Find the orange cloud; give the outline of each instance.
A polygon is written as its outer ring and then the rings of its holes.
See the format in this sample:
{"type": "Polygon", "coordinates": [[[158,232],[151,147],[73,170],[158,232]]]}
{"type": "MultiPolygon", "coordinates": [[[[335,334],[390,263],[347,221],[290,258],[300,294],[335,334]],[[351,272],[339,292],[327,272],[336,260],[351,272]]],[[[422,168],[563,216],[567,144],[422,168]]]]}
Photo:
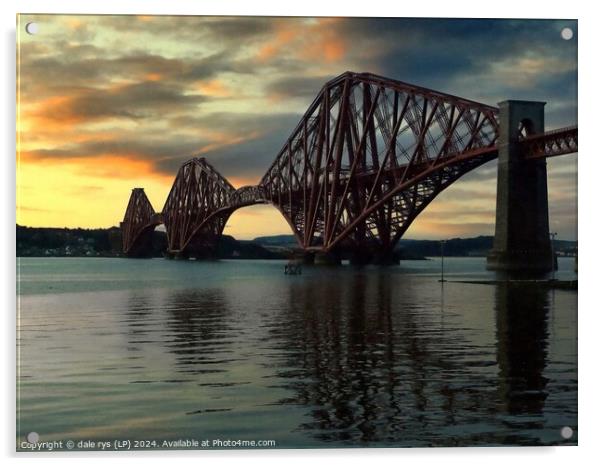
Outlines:
{"type": "Polygon", "coordinates": [[[164,78],[163,77],[162,74],[155,72],[150,72],[152,73],[148,73],[145,75],[145,79],[148,81],[159,81],[164,78]]]}
{"type": "Polygon", "coordinates": [[[81,16],[79,17],[71,16],[67,16],[66,20],[67,28],[68,28],[73,31],[78,31],[87,29],[86,28],[86,23],[83,21],[81,16]]]}
{"type": "Polygon", "coordinates": [[[228,87],[224,85],[222,81],[216,79],[208,81],[200,81],[196,87],[202,94],[211,96],[216,97],[228,97],[232,95],[231,91],[228,87]]]}
{"type": "Polygon", "coordinates": [[[334,26],[342,20],[339,18],[322,18],[317,21],[316,25],[312,27],[312,31],[310,39],[304,48],[300,49],[300,57],[304,59],[318,60],[330,63],[340,61],[344,56],[346,52],[347,46],[343,37],[339,36],[334,26]]]}
{"type": "Polygon", "coordinates": [[[70,29],[75,30],[81,29],[84,25],[82,21],[79,19],[75,17],[67,17],[66,22],[67,25],[70,29]]]}
{"type": "Polygon", "coordinates": [[[51,147],[62,146],[67,141],[71,144],[81,144],[89,142],[108,142],[114,140],[116,136],[115,131],[88,130],[84,130],[76,126],[66,127],[62,125],[58,128],[46,125],[36,127],[34,131],[30,130],[18,129],[17,132],[20,142],[20,149],[22,154],[34,147],[41,145],[45,147],[51,147]]]}
{"type": "Polygon", "coordinates": [[[298,35],[298,31],[292,29],[288,29],[288,26],[285,26],[285,23],[281,23],[277,30],[276,35],[273,40],[273,41],[265,45],[258,51],[257,55],[258,61],[265,62],[275,57],[284,47],[292,42],[298,35]]]}
{"type": "Polygon", "coordinates": [[[81,122],[85,119],[80,115],[75,114],[72,107],[75,96],[62,95],[64,96],[54,96],[30,105],[28,109],[23,111],[21,118],[21,122],[27,124],[32,124],[34,131],[36,126],[46,128],[56,126],[60,128],[66,125],[73,125],[81,122]]]}
{"type": "MultiPolygon", "coordinates": [[[[203,100],[203,96],[184,94],[183,88],[179,86],[151,80],[122,83],[101,87],[77,87],[70,89],[68,95],[56,95],[40,101],[32,101],[19,109],[20,117],[20,122],[26,129],[34,131],[38,128],[45,128],[54,126],[58,131],[62,127],[97,121],[114,119],[136,121],[151,115],[163,115],[167,112],[192,108],[196,108],[197,103],[203,100]]],[[[146,77],[155,78],[159,77],[152,73],[146,77]]]]}
{"type": "MultiPolygon", "coordinates": [[[[74,126],[105,119],[129,116],[123,112],[119,113],[119,109],[112,109],[110,104],[103,100],[99,90],[93,89],[74,89],[70,95],[58,95],[30,104],[21,110],[20,122],[24,131],[34,132],[40,130],[48,132],[59,133],[74,126]]],[[[111,96],[118,91],[121,86],[106,90],[107,96],[111,96]]]]}
{"type": "Polygon", "coordinates": [[[35,152],[22,151],[20,154],[22,164],[35,164],[59,166],[64,165],[75,167],[75,171],[83,175],[89,175],[97,177],[120,178],[128,178],[144,176],[174,178],[170,175],[163,175],[156,170],[152,161],[140,159],[135,155],[121,155],[117,156],[110,154],[102,154],[92,157],[79,156],[64,158],[58,158],[50,156],[46,157],[35,152]]]}
{"type": "Polygon", "coordinates": [[[261,62],[266,62],[281,54],[287,53],[298,58],[331,63],[339,61],[344,58],[347,48],[346,41],[337,33],[336,24],[342,20],[338,18],[322,18],[317,20],[312,24],[301,24],[297,21],[287,21],[279,23],[275,37],[268,43],[261,47],[257,53],[256,58],[261,62]]]}
{"type": "Polygon", "coordinates": [[[108,154],[91,158],[86,157],[71,159],[73,163],[79,167],[78,171],[85,175],[92,175],[96,177],[116,177],[129,179],[142,176],[147,177],[151,176],[155,177],[159,176],[168,179],[173,177],[169,175],[161,175],[157,173],[153,163],[147,160],[143,160],[137,159],[132,156],[115,156],[108,154]]]}

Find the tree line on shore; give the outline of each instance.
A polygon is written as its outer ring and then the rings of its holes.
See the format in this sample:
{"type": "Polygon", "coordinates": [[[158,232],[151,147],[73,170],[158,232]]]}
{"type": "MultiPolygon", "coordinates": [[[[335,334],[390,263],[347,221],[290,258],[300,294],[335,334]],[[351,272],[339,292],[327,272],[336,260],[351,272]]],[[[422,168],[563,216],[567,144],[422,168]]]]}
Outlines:
{"type": "MultiPolygon", "coordinates": [[[[117,257],[121,255],[121,230],[116,227],[101,229],[28,227],[16,225],[16,253],[18,257],[117,257]]],[[[238,240],[228,235],[223,235],[218,245],[218,258],[261,259],[286,259],[298,247],[294,235],[280,235],[259,237],[252,240],[238,240]]],[[[472,238],[455,238],[447,240],[443,243],[443,252],[445,256],[485,256],[492,246],[494,239],[490,236],[480,236],[472,238]]],[[[395,252],[403,259],[421,259],[440,256],[442,247],[441,241],[430,240],[401,239],[395,252]]],[[[162,257],[167,245],[166,232],[155,229],[153,236],[151,257],[162,257]]],[[[554,240],[554,250],[561,255],[573,255],[577,246],[575,241],[554,240]]]]}

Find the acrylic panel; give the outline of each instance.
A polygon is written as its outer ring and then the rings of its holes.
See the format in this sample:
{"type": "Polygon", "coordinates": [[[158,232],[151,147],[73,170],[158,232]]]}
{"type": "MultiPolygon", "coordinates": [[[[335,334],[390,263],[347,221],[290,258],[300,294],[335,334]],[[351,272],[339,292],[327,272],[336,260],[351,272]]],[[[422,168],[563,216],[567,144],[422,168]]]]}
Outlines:
{"type": "Polygon", "coordinates": [[[577,20],[46,15],[20,14],[17,19],[17,451],[69,451],[124,450],[577,445],[577,20]]]}

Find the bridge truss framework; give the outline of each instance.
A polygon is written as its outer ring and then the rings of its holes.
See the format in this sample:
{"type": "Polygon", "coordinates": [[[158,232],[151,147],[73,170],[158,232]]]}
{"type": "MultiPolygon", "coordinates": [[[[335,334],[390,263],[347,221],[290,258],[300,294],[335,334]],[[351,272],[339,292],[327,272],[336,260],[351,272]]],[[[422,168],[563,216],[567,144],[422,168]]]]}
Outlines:
{"type": "MultiPolygon", "coordinates": [[[[289,224],[300,246],[305,252],[338,255],[344,252],[357,262],[387,262],[396,244],[414,220],[438,194],[466,173],[497,157],[500,134],[499,108],[371,74],[347,72],[325,84],[287,140],[258,185],[236,189],[203,158],[192,158],[181,166],[162,211],[156,214],[141,188],[134,188],[122,225],[124,254],[139,256],[147,245],[149,233],[161,222],[166,227],[169,254],[202,257],[211,255],[230,215],[240,207],[267,202],[278,208],[289,224]]],[[[529,134],[517,141],[526,160],[577,152],[577,127],[572,127],[541,134],[529,134]]]]}

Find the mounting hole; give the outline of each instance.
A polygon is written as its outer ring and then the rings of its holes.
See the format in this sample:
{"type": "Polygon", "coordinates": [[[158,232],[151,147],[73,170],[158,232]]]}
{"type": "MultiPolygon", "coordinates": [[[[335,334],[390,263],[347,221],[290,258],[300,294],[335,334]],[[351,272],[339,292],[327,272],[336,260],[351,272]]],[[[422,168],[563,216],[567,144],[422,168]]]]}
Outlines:
{"type": "Polygon", "coordinates": [[[573,31],[572,29],[567,27],[568,28],[563,28],[561,31],[561,35],[562,39],[567,40],[567,41],[572,39],[573,37],[573,31]]]}
{"type": "Polygon", "coordinates": [[[35,22],[29,22],[31,23],[27,23],[25,27],[25,30],[28,34],[33,35],[37,34],[39,29],[38,26],[39,25],[35,22]]]}
{"type": "Polygon", "coordinates": [[[573,429],[570,427],[566,426],[562,428],[560,432],[561,436],[565,439],[570,439],[573,435],[573,429]]]}
{"type": "Polygon", "coordinates": [[[27,442],[34,444],[38,443],[40,438],[38,433],[36,432],[31,432],[26,435],[27,442]]]}

